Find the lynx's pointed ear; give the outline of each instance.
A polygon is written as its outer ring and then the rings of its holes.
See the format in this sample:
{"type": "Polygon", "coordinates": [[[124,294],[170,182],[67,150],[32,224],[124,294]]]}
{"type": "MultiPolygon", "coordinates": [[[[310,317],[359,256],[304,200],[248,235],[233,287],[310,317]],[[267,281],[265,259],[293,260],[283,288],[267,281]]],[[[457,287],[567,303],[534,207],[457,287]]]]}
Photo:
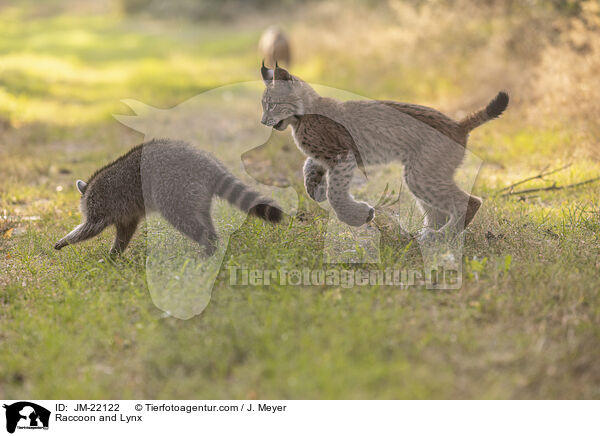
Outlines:
{"type": "Polygon", "coordinates": [[[81,180],[77,180],[76,185],[77,188],[79,192],[83,195],[85,192],[87,188],[87,183],[86,183],[81,180]]]}
{"type": "Polygon", "coordinates": [[[286,70],[280,67],[276,67],[274,71],[274,79],[277,80],[292,81],[293,79],[290,73],[286,70]]]}
{"type": "Polygon", "coordinates": [[[263,59],[261,70],[261,74],[264,82],[266,86],[270,85],[271,84],[273,80],[274,74],[273,70],[266,68],[264,64],[264,60],[263,59]]]}

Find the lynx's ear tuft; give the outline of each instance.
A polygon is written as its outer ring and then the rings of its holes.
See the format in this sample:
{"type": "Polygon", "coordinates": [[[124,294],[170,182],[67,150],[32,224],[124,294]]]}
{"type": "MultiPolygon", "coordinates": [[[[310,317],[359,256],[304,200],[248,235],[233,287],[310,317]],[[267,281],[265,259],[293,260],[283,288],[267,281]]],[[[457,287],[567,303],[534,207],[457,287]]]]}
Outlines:
{"type": "Polygon", "coordinates": [[[290,73],[286,70],[280,67],[276,67],[274,71],[274,79],[277,80],[292,81],[293,79],[290,73]]]}
{"type": "Polygon", "coordinates": [[[77,188],[79,192],[83,195],[85,192],[87,188],[87,183],[86,183],[81,180],[77,180],[76,185],[77,188]]]}
{"type": "Polygon", "coordinates": [[[271,84],[273,80],[274,76],[274,71],[271,69],[266,68],[264,64],[264,60],[263,59],[261,70],[261,74],[264,82],[267,86],[271,84]]]}

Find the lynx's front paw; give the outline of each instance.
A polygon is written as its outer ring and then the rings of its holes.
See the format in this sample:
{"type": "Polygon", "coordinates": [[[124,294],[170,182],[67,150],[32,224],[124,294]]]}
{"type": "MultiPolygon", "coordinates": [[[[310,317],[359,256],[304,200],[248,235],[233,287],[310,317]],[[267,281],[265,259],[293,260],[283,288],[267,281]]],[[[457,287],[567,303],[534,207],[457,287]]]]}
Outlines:
{"type": "Polygon", "coordinates": [[[326,183],[322,181],[321,183],[315,184],[317,183],[307,184],[306,186],[306,190],[308,194],[314,201],[318,202],[322,202],[326,200],[326,183]]]}
{"type": "Polygon", "coordinates": [[[360,202],[358,203],[354,203],[352,208],[348,208],[342,211],[336,211],[338,218],[341,221],[351,226],[358,227],[369,222],[373,220],[374,216],[374,209],[366,203],[360,202]]]}

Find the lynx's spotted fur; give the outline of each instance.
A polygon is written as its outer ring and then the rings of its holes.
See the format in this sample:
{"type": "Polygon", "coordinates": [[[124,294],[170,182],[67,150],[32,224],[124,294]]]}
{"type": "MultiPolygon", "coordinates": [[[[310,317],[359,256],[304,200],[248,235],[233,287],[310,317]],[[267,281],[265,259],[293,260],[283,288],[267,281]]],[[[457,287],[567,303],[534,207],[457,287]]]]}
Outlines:
{"type": "Polygon", "coordinates": [[[356,201],[348,191],[354,169],[365,165],[386,163],[393,159],[403,162],[405,182],[425,214],[424,238],[436,229],[460,232],[470,223],[482,203],[480,199],[465,192],[453,181],[454,174],[464,157],[469,132],[476,127],[500,115],[508,105],[508,95],[502,91],[484,108],[458,122],[431,108],[417,105],[387,101],[351,101],[343,102],[319,96],[310,85],[279,67],[270,70],[263,65],[261,73],[266,86],[262,100],[263,112],[262,123],[281,131],[291,125],[295,143],[308,157],[304,166],[305,186],[308,194],[316,201],[328,200],[341,221],[353,226],[359,226],[373,219],[374,209],[366,203],[356,201]]]}

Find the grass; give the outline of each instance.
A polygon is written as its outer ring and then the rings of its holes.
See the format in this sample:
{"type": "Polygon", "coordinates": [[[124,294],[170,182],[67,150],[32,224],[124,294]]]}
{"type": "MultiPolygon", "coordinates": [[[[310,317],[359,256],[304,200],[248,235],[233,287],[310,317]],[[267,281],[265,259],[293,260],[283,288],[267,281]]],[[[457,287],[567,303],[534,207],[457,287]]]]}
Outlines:
{"type": "MultiPolygon", "coordinates": [[[[322,243],[327,213],[305,197],[299,198],[303,216],[276,228],[249,218],[232,236],[208,307],[202,314],[186,321],[167,316],[153,304],[145,273],[147,228],[141,229],[124,258],[113,261],[106,257],[114,231],[106,231],[97,239],[55,252],[51,245],[81,221],[74,183],[142,139],[140,135],[115,122],[110,114],[128,112],[119,100],[131,98],[159,107],[170,107],[215,86],[257,78],[255,45],[263,23],[200,26],[132,20],[113,15],[22,17],[18,7],[1,11],[0,22],[5,30],[0,46],[0,107],[4,118],[0,160],[0,398],[600,398],[600,278],[598,184],[572,190],[540,193],[524,200],[493,195],[496,190],[550,166],[574,165],[544,181],[531,181],[522,188],[575,182],[598,175],[599,163],[575,154],[578,138],[563,123],[529,123],[518,100],[505,117],[473,132],[470,148],[485,161],[473,191],[487,198],[465,239],[462,288],[456,291],[430,291],[418,286],[405,289],[381,286],[229,286],[228,264],[263,269],[323,269],[322,243]]],[[[367,95],[407,96],[421,104],[438,97],[441,105],[466,92],[463,81],[431,66],[422,86],[407,87],[407,81],[419,82],[418,69],[403,69],[404,83],[395,82],[396,70],[385,68],[373,82],[349,54],[336,56],[331,47],[306,46],[315,50],[314,56],[299,54],[298,74],[367,95]],[[322,60],[331,58],[335,71],[322,60]]],[[[302,194],[299,154],[285,135],[243,157],[259,180],[282,180],[302,194]]],[[[420,250],[391,231],[382,235],[382,264],[394,267],[420,267],[420,250]]],[[[475,23],[454,37],[464,45],[472,33],[474,48],[500,24],[475,23]]],[[[467,72],[466,54],[459,50],[447,56],[467,72]]],[[[381,187],[357,187],[358,195],[376,194],[381,187]]],[[[401,170],[393,166],[376,170],[391,177],[401,170]]],[[[305,22],[299,21],[296,38],[306,37],[305,22]]],[[[248,140],[243,137],[230,139],[236,146],[248,140]]],[[[218,215],[227,220],[227,208],[218,215]]]]}

